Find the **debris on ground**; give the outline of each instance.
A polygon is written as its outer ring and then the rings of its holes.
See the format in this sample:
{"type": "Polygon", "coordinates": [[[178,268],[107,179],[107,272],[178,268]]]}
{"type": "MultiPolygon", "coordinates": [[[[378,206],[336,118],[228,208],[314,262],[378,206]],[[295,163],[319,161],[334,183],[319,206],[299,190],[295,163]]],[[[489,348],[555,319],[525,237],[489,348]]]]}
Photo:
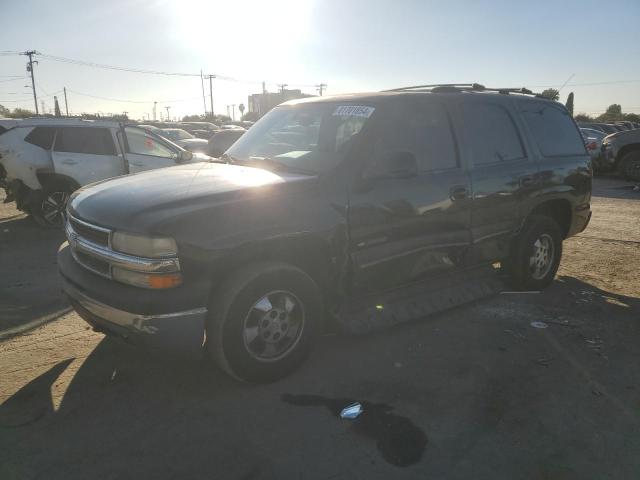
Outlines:
{"type": "Polygon", "coordinates": [[[548,324],[544,322],[540,321],[534,321],[530,323],[531,326],[538,329],[544,329],[548,328],[548,324]]]}
{"type": "Polygon", "coordinates": [[[354,419],[358,417],[363,411],[362,405],[359,403],[354,403],[341,410],[340,417],[344,419],[354,419]]]}

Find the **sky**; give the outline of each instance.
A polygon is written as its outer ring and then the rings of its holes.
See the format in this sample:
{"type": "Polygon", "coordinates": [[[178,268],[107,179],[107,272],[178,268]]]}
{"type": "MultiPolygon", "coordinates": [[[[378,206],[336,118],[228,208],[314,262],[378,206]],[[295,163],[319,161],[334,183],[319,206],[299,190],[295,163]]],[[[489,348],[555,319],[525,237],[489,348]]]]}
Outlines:
{"type": "MultiPolygon", "coordinates": [[[[585,0],[519,2],[498,0],[445,2],[426,0],[142,0],[76,1],[0,0],[0,105],[33,109],[33,99],[25,67],[26,57],[11,53],[35,50],[45,55],[128,68],[192,74],[188,76],[145,74],[83,66],[36,55],[36,90],[47,112],[53,109],[53,94],[57,94],[64,111],[62,88],[66,86],[70,113],[128,113],[130,118],[148,118],[153,116],[153,101],[157,101],[157,118],[169,112],[171,118],[204,113],[201,72],[219,76],[213,80],[214,113],[227,113],[227,105],[247,104],[247,95],[261,92],[264,80],[268,91],[276,91],[281,83],[314,95],[318,84],[327,84],[326,94],[372,91],[409,85],[441,83],[478,83],[496,87],[561,88],[561,102],[572,90],[575,95],[575,113],[601,114],[612,103],[622,104],[623,112],[640,113],[640,0],[619,0],[614,3],[585,0]]],[[[209,87],[206,81],[206,109],[210,111],[209,87]]]]}

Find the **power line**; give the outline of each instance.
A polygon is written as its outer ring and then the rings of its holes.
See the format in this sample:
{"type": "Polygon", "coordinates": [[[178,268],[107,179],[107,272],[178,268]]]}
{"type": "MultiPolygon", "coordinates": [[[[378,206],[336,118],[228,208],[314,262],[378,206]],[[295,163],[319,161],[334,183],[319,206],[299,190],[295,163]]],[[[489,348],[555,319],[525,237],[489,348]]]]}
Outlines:
{"type": "Polygon", "coordinates": [[[199,100],[201,97],[194,97],[181,99],[165,100],[131,100],[119,99],[108,97],[99,96],[90,94],[84,93],[67,88],[67,91],[75,94],[92,98],[124,103],[146,104],[150,104],[155,102],[160,103],[173,103],[187,101],[199,100]]]}

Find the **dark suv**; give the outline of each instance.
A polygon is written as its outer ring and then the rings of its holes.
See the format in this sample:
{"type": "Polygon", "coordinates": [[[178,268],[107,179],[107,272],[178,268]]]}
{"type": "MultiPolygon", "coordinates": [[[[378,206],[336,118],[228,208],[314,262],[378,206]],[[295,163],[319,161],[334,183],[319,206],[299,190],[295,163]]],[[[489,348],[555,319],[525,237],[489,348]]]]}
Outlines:
{"type": "Polygon", "coordinates": [[[401,321],[423,315],[447,303],[446,296],[430,294],[445,285],[456,292],[456,278],[463,283],[479,268],[498,264],[515,289],[542,289],[551,283],[559,265],[563,239],[582,231],[590,221],[591,163],[577,126],[561,104],[518,91],[486,89],[479,85],[414,87],[379,93],[317,98],[287,102],[264,116],[220,158],[220,162],[178,166],[103,182],[77,191],[68,204],[67,242],[60,247],[58,260],[65,290],[78,313],[96,329],[140,343],[191,341],[208,352],[228,374],[247,381],[269,381],[289,373],[306,357],[328,318],[348,328],[351,322],[401,321]]]}

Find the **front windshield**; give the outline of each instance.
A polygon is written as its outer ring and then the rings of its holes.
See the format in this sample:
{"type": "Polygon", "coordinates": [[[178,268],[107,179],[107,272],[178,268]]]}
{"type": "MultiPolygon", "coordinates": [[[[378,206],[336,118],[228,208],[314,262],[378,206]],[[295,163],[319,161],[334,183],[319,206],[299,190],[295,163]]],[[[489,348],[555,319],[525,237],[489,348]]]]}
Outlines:
{"type": "Polygon", "coordinates": [[[242,136],[226,153],[235,161],[244,163],[259,162],[268,159],[285,168],[297,169],[316,173],[327,171],[339,163],[353,141],[375,110],[372,106],[331,103],[303,103],[303,104],[279,107],[271,111],[242,136]]]}
{"type": "Polygon", "coordinates": [[[163,129],[163,135],[174,141],[178,140],[191,139],[195,137],[186,131],[181,129],[163,129]]]}

